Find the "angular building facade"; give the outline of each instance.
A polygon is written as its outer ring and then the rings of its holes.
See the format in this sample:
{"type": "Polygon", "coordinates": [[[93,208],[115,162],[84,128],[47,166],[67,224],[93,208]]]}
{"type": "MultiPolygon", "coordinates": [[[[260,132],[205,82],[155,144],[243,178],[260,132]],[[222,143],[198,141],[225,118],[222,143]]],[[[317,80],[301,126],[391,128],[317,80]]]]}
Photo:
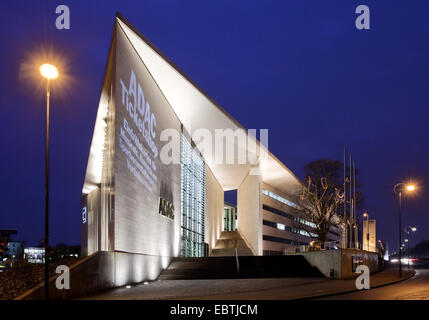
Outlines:
{"type": "Polygon", "coordinates": [[[82,249],[85,256],[103,252],[109,255],[107,262],[117,285],[156,279],[162,269],[167,267],[173,256],[195,257],[210,256],[223,231],[236,232],[253,255],[280,254],[286,249],[310,243],[313,225],[301,215],[299,199],[303,184],[290,170],[268,151],[267,147],[246,130],[140,33],[123,16],[117,14],[95,124],[82,194],[82,249]],[[224,208],[224,191],[237,190],[237,210],[232,214],[224,208]]]}

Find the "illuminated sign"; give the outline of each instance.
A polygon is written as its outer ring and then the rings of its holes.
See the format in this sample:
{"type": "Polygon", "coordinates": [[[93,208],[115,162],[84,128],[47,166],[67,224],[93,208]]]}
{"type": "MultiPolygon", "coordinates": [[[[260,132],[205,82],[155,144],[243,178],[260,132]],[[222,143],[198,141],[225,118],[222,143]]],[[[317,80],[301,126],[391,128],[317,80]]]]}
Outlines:
{"type": "Polygon", "coordinates": [[[82,222],[85,223],[87,222],[87,208],[85,207],[83,207],[82,212],[82,222]]]}
{"type": "Polygon", "coordinates": [[[122,79],[120,79],[121,89],[121,97],[122,105],[124,105],[129,114],[129,115],[135,124],[143,138],[149,146],[155,158],[158,156],[158,150],[153,139],[157,136],[155,130],[157,123],[155,115],[151,111],[151,107],[144,94],[140,83],[137,83],[136,76],[133,70],[131,70],[130,75],[129,87],[127,87],[122,79]]]}

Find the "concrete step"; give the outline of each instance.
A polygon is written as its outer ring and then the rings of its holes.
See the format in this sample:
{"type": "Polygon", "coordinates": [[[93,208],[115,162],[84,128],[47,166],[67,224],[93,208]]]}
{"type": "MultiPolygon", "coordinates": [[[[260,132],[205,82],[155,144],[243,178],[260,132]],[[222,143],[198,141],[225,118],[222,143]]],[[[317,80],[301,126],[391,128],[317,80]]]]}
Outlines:
{"type": "MultiPolygon", "coordinates": [[[[212,252],[212,256],[234,256],[236,255],[235,248],[222,248],[220,249],[213,249],[212,252]]],[[[239,256],[253,256],[253,255],[252,251],[248,248],[247,247],[245,248],[237,248],[238,257],[239,256]]]]}
{"type": "Polygon", "coordinates": [[[242,256],[238,257],[240,273],[237,273],[237,269],[236,258],[232,256],[227,257],[219,256],[204,258],[175,258],[167,269],[164,269],[161,273],[159,279],[163,280],[186,279],[222,279],[245,278],[277,278],[300,277],[324,277],[317,268],[311,266],[303,256],[299,255],[289,255],[287,256],[242,256]]]}
{"type": "Polygon", "coordinates": [[[238,231],[223,231],[220,236],[220,237],[217,241],[214,249],[212,249],[211,256],[235,256],[235,248],[239,249],[238,250],[238,254],[242,256],[253,255],[251,250],[247,246],[245,242],[242,238],[238,231]]]}
{"type": "Polygon", "coordinates": [[[247,248],[247,246],[244,240],[240,239],[220,239],[216,241],[215,249],[232,248],[247,248]]]}
{"type": "Polygon", "coordinates": [[[220,237],[218,238],[222,240],[225,239],[225,240],[228,239],[242,240],[242,238],[238,232],[239,231],[222,231],[220,237]]]}

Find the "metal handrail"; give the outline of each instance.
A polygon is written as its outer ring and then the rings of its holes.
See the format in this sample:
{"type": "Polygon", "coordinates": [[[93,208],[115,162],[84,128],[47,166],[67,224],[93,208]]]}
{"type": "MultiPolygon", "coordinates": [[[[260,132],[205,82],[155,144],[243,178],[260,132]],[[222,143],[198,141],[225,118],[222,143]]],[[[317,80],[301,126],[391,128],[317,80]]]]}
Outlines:
{"type": "Polygon", "coordinates": [[[329,241],[323,243],[323,247],[320,243],[318,246],[307,244],[309,245],[302,245],[283,249],[283,254],[293,254],[309,252],[314,251],[319,251],[345,249],[358,249],[367,251],[374,252],[378,253],[380,252],[379,248],[371,246],[362,248],[362,243],[356,242],[352,243],[351,247],[341,247],[341,241],[329,241]]]}
{"type": "Polygon", "coordinates": [[[237,274],[237,278],[239,278],[240,273],[240,269],[238,255],[238,249],[236,246],[235,250],[236,264],[237,274]]]}

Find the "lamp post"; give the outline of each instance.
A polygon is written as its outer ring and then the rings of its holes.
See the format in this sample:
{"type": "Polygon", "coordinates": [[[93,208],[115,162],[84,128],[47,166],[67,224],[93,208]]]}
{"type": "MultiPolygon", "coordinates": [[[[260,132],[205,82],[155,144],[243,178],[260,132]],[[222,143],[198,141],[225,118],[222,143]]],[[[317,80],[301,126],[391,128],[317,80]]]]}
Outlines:
{"type": "Polygon", "coordinates": [[[398,213],[399,241],[399,277],[402,277],[402,225],[402,194],[405,190],[409,192],[414,191],[415,187],[416,186],[410,185],[405,185],[407,184],[401,182],[396,184],[393,189],[396,194],[398,194],[398,202],[399,208],[398,213]]]}
{"type": "Polygon", "coordinates": [[[410,267],[410,251],[411,237],[411,233],[417,231],[417,229],[416,227],[408,226],[405,229],[405,233],[407,233],[408,237],[408,239],[406,239],[406,242],[408,242],[408,270],[410,267]]]}
{"type": "Polygon", "coordinates": [[[45,236],[44,240],[45,250],[45,261],[44,276],[45,298],[47,300],[49,300],[49,254],[50,256],[49,247],[49,135],[50,93],[50,80],[58,78],[58,71],[56,67],[50,64],[44,64],[40,67],[40,71],[43,77],[45,77],[47,82],[46,89],[46,133],[45,156],[45,236]]]}

